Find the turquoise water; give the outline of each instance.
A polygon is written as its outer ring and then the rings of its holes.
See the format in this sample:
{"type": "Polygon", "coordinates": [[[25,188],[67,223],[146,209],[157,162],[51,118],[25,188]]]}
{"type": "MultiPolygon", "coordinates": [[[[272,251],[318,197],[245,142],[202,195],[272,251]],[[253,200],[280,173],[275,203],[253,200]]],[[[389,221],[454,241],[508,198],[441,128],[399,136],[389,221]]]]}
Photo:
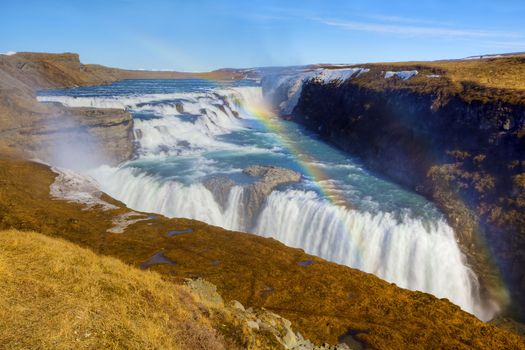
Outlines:
{"type": "MultiPolygon", "coordinates": [[[[280,125],[279,130],[284,132],[286,141],[264,126],[257,120],[248,117],[239,122],[240,128],[214,135],[215,139],[236,147],[202,150],[187,152],[189,148],[177,143],[158,146],[170,150],[162,159],[142,157],[128,164],[152,176],[180,181],[186,184],[194,183],[212,174],[227,176],[238,182],[250,182],[249,177],[242,174],[241,169],[250,165],[272,165],[288,168],[302,173],[305,181],[298,185],[290,185],[289,187],[315,191],[324,196],[337,193],[336,198],[344,197],[351,207],[374,212],[385,211],[397,214],[401,213],[433,220],[442,216],[433,205],[417,194],[405,190],[399,186],[370,173],[355,159],[320,140],[314,135],[295,123],[282,120],[274,120],[280,125]],[[319,185],[308,171],[304,170],[304,165],[320,169],[333,183],[320,185],[328,190],[324,194],[319,191],[319,185]],[[305,164],[298,163],[297,154],[291,153],[290,148],[300,150],[310,161],[305,164]]],[[[107,86],[81,87],[72,89],[44,91],[39,95],[52,99],[53,96],[92,99],[92,103],[85,100],[83,105],[97,105],[96,100],[102,98],[117,99],[121,98],[125,99],[121,105],[116,101],[116,106],[131,109],[136,120],[145,121],[166,117],[153,108],[185,102],[183,93],[196,93],[214,90],[223,90],[231,87],[256,86],[252,81],[217,82],[206,80],[191,79],[186,80],[131,80],[118,82],[107,86]],[[151,100],[142,102],[133,102],[133,96],[140,100],[143,95],[160,95],[151,100]],[[180,92],[181,97],[169,96],[180,92]],[[134,105],[140,109],[134,111],[134,105]]],[[[169,117],[179,119],[181,123],[191,123],[199,116],[189,113],[181,113],[169,117]]]]}
{"type": "Polygon", "coordinates": [[[299,247],[312,254],[371,273],[405,288],[420,290],[448,298],[466,310],[486,318],[480,303],[476,277],[464,262],[464,258],[457,245],[453,231],[433,204],[417,194],[406,190],[368,171],[355,159],[320,140],[297,124],[275,118],[262,120],[254,111],[265,103],[261,88],[252,81],[215,82],[203,80],[129,80],[110,85],[43,92],[38,98],[42,101],[56,101],[74,107],[120,108],[129,110],[134,115],[134,131],[137,144],[136,159],[116,167],[104,165],[87,172],[98,181],[102,190],[137,210],[159,213],[172,217],[189,217],[230,229],[251,232],[268,237],[273,237],[290,246],[299,247]],[[299,183],[281,185],[265,198],[262,204],[255,208],[255,219],[247,218],[245,208],[251,206],[245,193],[246,189],[255,179],[244,174],[242,170],[251,165],[271,165],[299,171],[303,176],[299,183]],[[208,178],[229,178],[235,183],[222,203],[205,184],[208,178]],[[323,178],[312,176],[321,173],[323,178]]]}

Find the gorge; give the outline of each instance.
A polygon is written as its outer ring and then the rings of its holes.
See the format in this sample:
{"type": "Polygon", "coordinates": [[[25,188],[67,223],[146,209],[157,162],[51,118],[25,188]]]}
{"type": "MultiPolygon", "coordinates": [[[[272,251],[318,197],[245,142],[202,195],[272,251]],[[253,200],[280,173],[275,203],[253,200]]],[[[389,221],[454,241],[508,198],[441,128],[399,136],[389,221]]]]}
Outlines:
{"type": "MultiPolygon", "coordinates": [[[[464,155],[473,139],[459,136],[470,135],[477,141],[499,135],[498,145],[508,145],[486,155],[491,168],[504,153],[508,162],[521,161],[522,108],[505,105],[482,110],[475,102],[466,107],[448,101],[443,91],[416,95],[406,88],[420,79],[432,80],[422,67],[331,67],[311,66],[270,74],[262,69],[227,72],[243,79],[226,80],[223,71],[217,76],[179,76],[173,81],[173,73],[127,73],[96,66],[95,75],[116,78],[78,83],[39,84],[38,88],[70,88],[39,91],[37,108],[52,110],[59,120],[57,128],[44,117],[43,130],[58,130],[60,134],[74,133],[52,148],[30,146],[31,153],[57,166],[71,168],[96,180],[102,191],[137,211],[161,214],[170,218],[190,218],[235,231],[252,232],[264,237],[270,237],[324,259],[374,274],[401,287],[445,298],[486,322],[507,307],[504,289],[484,246],[477,242],[479,221],[471,212],[476,199],[465,201],[454,198],[450,189],[436,188],[444,169],[458,177],[463,168],[434,168],[431,184],[425,178],[433,165],[445,166],[449,157],[478,164],[479,155],[464,155]],[[476,115],[487,115],[490,120],[480,122],[469,114],[451,139],[438,137],[452,124],[441,115],[434,118],[444,124],[423,123],[424,117],[445,111],[448,102],[453,108],[452,116],[463,108],[476,115]],[[85,156],[119,140],[111,160],[85,156]],[[394,85],[386,92],[364,87],[377,81],[394,85]],[[81,122],[65,129],[60,121],[72,115],[81,122]],[[413,74],[385,77],[386,69],[413,74]],[[480,133],[477,128],[466,129],[472,123],[486,125],[480,133]],[[107,116],[113,117],[102,126],[98,121],[107,116]]],[[[501,241],[502,247],[491,243],[490,250],[516,260],[519,254],[509,253],[508,243],[501,241]]],[[[29,141],[44,145],[47,132],[36,132],[26,130],[27,135],[37,135],[29,141]]],[[[14,65],[12,61],[28,59],[35,66],[34,55],[22,55],[4,60],[5,65],[14,65]]],[[[520,305],[521,293],[511,284],[512,305],[520,305]]],[[[21,140],[14,136],[6,147],[19,147],[21,140]]],[[[519,175],[521,162],[506,177],[519,175]]],[[[305,266],[318,262],[309,258],[299,262],[305,266]]],[[[80,65],[76,56],[65,65],[80,65]]],[[[474,186],[484,179],[476,176],[474,186]]],[[[432,75],[445,75],[440,70],[432,75]]]]}
{"type": "MultiPolygon", "coordinates": [[[[231,84],[197,80],[162,81],[156,80],[134,80],[115,83],[109,86],[43,91],[38,98],[41,102],[59,102],[67,107],[116,108],[132,112],[134,119],[134,133],[137,144],[137,159],[119,166],[88,169],[87,173],[99,182],[102,190],[135,210],[158,213],[171,217],[188,217],[236,231],[253,232],[263,236],[273,237],[290,246],[302,248],[308,253],[374,274],[401,287],[427,292],[450,300],[484,320],[490,320],[498,310],[497,300],[490,295],[481,295],[477,276],[468,266],[456,242],[454,233],[441,214],[430,202],[366,171],[361,164],[309,135],[292,123],[278,119],[266,104],[260,87],[246,80],[231,84]],[[256,166],[280,166],[280,174],[273,175],[278,181],[263,191],[246,170],[256,166]],[[285,169],[297,171],[297,175],[286,176],[285,169]]],[[[358,69],[334,69],[309,72],[316,80],[320,75],[324,84],[344,80],[362,72],[358,69]]]]}

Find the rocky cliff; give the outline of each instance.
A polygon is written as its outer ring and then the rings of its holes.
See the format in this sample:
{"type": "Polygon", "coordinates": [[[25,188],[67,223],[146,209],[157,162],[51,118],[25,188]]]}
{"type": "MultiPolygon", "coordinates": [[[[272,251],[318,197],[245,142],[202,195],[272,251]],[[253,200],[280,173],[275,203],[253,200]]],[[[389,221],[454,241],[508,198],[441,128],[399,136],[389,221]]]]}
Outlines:
{"type": "Polygon", "coordinates": [[[302,75],[300,88],[287,82],[284,91],[278,91],[280,85],[273,87],[274,100],[283,107],[298,90],[297,101],[289,118],[316,132],[327,141],[360,158],[371,169],[430,198],[440,207],[454,228],[463,249],[481,281],[489,298],[499,299],[500,303],[506,303],[500,283],[505,283],[510,290],[514,316],[523,319],[525,302],[525,185],[525,85],[525,58],[515,57],[489,60],[436,62],[405,64],[366,65],[348,79],[322,79],[317,75],[302,75]]]}

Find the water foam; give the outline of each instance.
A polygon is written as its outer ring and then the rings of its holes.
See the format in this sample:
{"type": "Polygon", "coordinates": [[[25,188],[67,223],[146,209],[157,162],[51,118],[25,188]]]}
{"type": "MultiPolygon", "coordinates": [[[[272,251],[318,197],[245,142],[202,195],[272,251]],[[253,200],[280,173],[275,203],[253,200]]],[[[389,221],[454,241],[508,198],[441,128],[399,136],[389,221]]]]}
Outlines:
{"type": "MultiPolygon", "coordinates": [[[[139,145],[139,159],[146,160],[152,157],[159,157],[157,162],[160,167],[168,156],[178,155],[177,162],[188,159],[188,165],[177,176],[162,176],[149,173],[136,162],[114,168],[105,166],[89,172],[101,185],[102,190],[136,210],[160,213],[169,217],[188,217],[230,229],[248,231],[275,238],[288,245],[305,249],[309,253],[374,274],[401,287],[428,292],[440,297],[446,297],[464,309],[485,320],[493,316],[481,308],[476,277],[466,265],[451,228],[441,219],[418,218],[413,215],[396,215],[382,210],[362,211],[333,204],[313,191],[287,189],[271,192],[259,214],[254,227],[245,227],[243,215],[243,187],[238,185],[231,188],[226,203],[217,203],[215,197],[203,184],[206,177],[216,171],[216,164],[199,156],[211,151],[260,152],[273,152],[252,146],[242,146],[223,141],[220,136],[246,128],[243,121],[253,118],[240,105],[261,102],[261,88],[244,87],[202,92],[111,97],[90,97],[46,96],[47,100],[58,101],[71,106],[84,106],[124,108],[141,113],[146,112],[159,118],[136,118],[134,127],[139,145]]],[[[350,77],[360,72],[345,72],[350,77]]],[[[330,187],[332,183],[328,178],[326,186],[330,187]]]]}

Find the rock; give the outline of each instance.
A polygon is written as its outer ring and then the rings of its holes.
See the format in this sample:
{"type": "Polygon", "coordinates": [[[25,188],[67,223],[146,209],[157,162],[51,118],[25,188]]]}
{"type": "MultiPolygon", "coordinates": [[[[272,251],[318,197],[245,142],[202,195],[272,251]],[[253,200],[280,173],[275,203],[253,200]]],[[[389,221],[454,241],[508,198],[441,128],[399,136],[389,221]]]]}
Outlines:
{"type": "MultiPolygon", "coordinates": [[[[301,174],[292,170],[284,168],[272,166],[267,166],[255,165],[246,168],[242,171],[247,175],[256,178],[253,183],[244,187],[242,197],[242,201],[244,204],[241,209],[245,211],[245,215],[239,216],[245,220],[239,225],[246,231],[250,231],[254,225],[254,221],[263,205],[266,198],[276,187],[282,184],[301,181],[301,174]]],[[[232,187],[236,185],[231,179],[220,176],[218,177],[211,177],[204,181],[204,186],[211,191],[215,199],[224,211],[228,203],[229,195],[232,187]]]]}
{"type": "Polygon", "coordinates": [[[205,180],[203,184],[213,195],[216,201],[224,211],[226,207],[231,189],[235,184],[231,179],[224,177],[212,177],[205,180]]]}
{"type": "Polygon", "coordinates": [[[230,304],[230,306],[236,309],[244,312],[245,310],[244,306],[238,301],[236,300],[232,300],[230,304]]]}
{"type": "Polygon", "coordinates": [[[217,287],[213,284],[201,278],[195,279],[186,279],[184,284],[188,287],[202,299],[212,304],[219,305],[219,306],[223,305],[223,300],[221,296],[217,291],[217,287]]]}
{"type": "Polygon", "coordinates": [[[249,229],[253,226],[255,218],[256,218],[267,196],[278,186],[282,184],[297,182],[301,180],[301,174],[295,171],[280,167],[255,165],[246,168],[242,171],[246,174],[258,178],[256,182],[245,188],[243,196],[244,206],[246,212],[245,215],[247,227],[249,229]]]}
{"type": "Polygon", "coordinates": [[[255,330],[259,330],[259,324],[257,322],[250,320],[248,321],[247,322],[248,327],[255,330]]]}
{"type": "Polygon", "coordinates": [[[283,346],[284,345],[286,349],[292,349],[296,347],[297,345],[297,338],[294,332],[288,327],[286,329],[286,335],[281,339],[282,341],[283,346]]]}

